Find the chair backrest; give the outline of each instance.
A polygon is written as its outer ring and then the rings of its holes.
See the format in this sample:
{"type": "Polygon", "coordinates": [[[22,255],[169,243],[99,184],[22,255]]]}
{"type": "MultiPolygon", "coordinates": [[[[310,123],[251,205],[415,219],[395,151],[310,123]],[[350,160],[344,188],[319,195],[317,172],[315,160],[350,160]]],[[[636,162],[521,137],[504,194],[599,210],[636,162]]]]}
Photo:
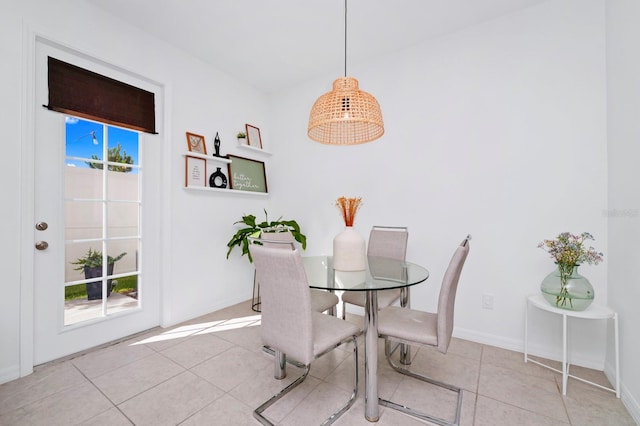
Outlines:
{"type": "Polygon", "coordinates": [[[260,238],[265,240],[280,241],[290,242],[294,243],[296,241],[290,231],[282,231],[280,232],[262,232],[260,238]]]}
{"type": "Polygon", "coordinates": [[[313,346],[312,313],[311,297],[307,279],[301,255],[297,249],[290,250],[274,247],[278,243],[274,242],[264,245],[265,241],[253,239],[248,246],[254,261],[257,278],[261,286],[261,331],[264,344],[282,352],[294,359],[304,364],[308,364],[314,359],[313,346]]]}
{"type": "Polygon", "coordinates": [[[439,296],[437,316],[437,332],[438,350],[443,353],[447,352],[452,335],[454,319],[454,315],[455,299],[460,275],[470,248],[470,242],[471,237],[469,234],[460,244],[456,249],[451,259],[443,278],[439,296]]]}
{"type": "Polygon", "coordinates": [[[295,240],[292,234],[288,230],[283,232],[262,232],[260,238],[263,245],[272,247],[279,248],[295,249],[295,240]],[[277,244],[279,243],[289,243],[287,244],[277,244]],[[274,242],[274,245],[269,243],[274,242]]]}
{"type": "Polygon", "coordinates": [[[408,235],[408,231],[407,227],[373,226],[370,232],[368,244],[367,255],[372,256],[385,257],[400,260],[405,260],[407,247],[408,235]]]}

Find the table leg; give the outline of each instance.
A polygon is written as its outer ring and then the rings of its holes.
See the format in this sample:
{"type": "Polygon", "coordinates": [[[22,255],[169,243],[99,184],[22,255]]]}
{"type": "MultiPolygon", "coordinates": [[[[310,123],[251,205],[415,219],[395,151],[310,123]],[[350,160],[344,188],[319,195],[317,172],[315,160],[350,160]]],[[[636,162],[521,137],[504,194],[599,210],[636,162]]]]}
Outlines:
{"type": "Polygon", "coordinates": [[[613,316],[614,324],[614,344],[615,348],[616,376],[616,382],[615,389],[617,398],[620,398],[620,387],[619,356],[619,334],[618,315],[616,311],[613,316]]]}
{"type": "Polygon", "coordinates": [[[567,315],[563,313],[562,317],[563,325],[563,350],[562,373],[562,390],[563,396],[566,396],[566,390],[568,377],[568,373],[567,362],[568,362],[567,355],[567,315]]]}
{"type": "MultiPolygon", "coordinates": [[[[406,365],[411,365],[411,359],[410,346],[407,344],[400,344],[400,358],[399,360],[401,364],[406,365]]],[[[409,287],[405,287],[401,289],[401,296],[400,303],[401,307],[406,308],[410,308],[410,296],[409,287]]]]}
{"type": "Polygon", "coordinates": [[[377,422],[379,418],[378,391],[377,383],[378,349],[377,312],[378,310],[377,295],[376,291],[366,290],[366,296],[364,330],[365,336],[365,418],[371,422],[377,422]]]}
{"type": "Polygon", "coordinates": [[[529,302],[529,298],[527,298],[525,309],[525,321],[524,342],[524,362],[527,363],[528,361],[528,318],[529,302]]]}
{"type": "MultiPolygon", "coordinates": [[[[335,292],[334,288],[335,286],[335,271],[331,264],[331,269],[332,273],[327,277],[327,282],[330,293],[334,294],[335,292]]],[[[329,309],[329,314],[333,316],[337,316],[337,310],[335,305],[329,309]]],[[[344,312],[342,318],[344,319],[345,317],[344,312]]],[[[343,305],[343,310],[344,308],[344,303],[343,305]]]]}
{"type": "MultiPolygon", "coordinates": [[[[338,305],[334,305],[327,311],[329,315],[336,317],[337,315],[337,310],[336,306],[338,305]]],[[[327,290],[332,294],[335,294],[335,290],[333,289],[329,289],[331,290],[327,290]]],[[[335,271],[334,274],[335,276],[335,271]]]]}

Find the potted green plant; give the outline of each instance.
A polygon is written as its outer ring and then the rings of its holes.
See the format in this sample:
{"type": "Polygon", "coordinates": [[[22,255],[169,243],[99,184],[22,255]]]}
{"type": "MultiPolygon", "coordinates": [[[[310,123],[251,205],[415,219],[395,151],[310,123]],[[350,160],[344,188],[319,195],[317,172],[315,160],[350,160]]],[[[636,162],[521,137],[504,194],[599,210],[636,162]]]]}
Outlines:
{"type": "Polygon", "coordinates": [[[234,225],[239,224],[245,225],[236,232],[227,244],[228,249],[227,256],[227,260],[234,247],[238,246],[242,248],[242,255],[247,255],[250,262],[252,263],[252,259],[249,250],[249,246],[248,237],[259,238],[263,233],[276,232],[290,232],[296,241],[300,243],[303,249],[306,249],[306,236],[301,233],[299,224],[294,220],[282,220],[282,216],[274,221],[269,221],[267,212],[264,210],[265,216],[265,220],[257,224],[255,215],[244,215],[240,221],[234,222],[234,225]]]}
{"type": "Polygon", "coordinates": [[[237,138],[239,143],[244,144],[246,144],[246,133],[241,131],[237,133],[237,138]]]}
{"type": "MultiPolygon", "coordinates": [[[[102,277],[103,255],[101,251],[90,248],[85,256],[79,258],[75,261],[71,263],[79,266],[74,270],[83,270],[86,279],[90,279],[102,277]]],[[[102,285],[101,281],[95,281],[93,282],[86,283],[86,288],[88,300],[102,299],[102,285]]],[[[124,257],[128,253],[124,252],[115,257],[107,256],[107,274],[112,276],[115,263],[124,257]]],[[[107,297],[109,297],[112,289],[112,280],[108,278],[107,287],[107,297]]]]}

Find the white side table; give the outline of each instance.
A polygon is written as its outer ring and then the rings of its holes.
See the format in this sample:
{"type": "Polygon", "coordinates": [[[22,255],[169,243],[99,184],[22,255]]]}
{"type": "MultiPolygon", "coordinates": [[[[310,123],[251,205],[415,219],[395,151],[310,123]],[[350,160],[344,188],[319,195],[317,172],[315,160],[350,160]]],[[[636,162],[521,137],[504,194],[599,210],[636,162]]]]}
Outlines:
{"type": "Polygon", "coordinates": [[[550,305],[541,294],[527,296],[527,304],[525,310],[525,330],[524,359],[525,363],[529,361],[562,374],[562,389],[563,395],[566,395],[566,390],[568,377],[570,377],[595,386],[615,393],[617,398],[620,398],[619,377],[619,336],[618,317],[617,313],[608,307],[595,304],[591,304],[588,308],[583,311],[574,311],[557,308],[550,305]],[[615,359],[616,368],[615,387],[609,388],[573,375],[569,374],[569,369],[570,365],[568,361],[567,350],[568,343],[567,322],[568,317],[593,320],[613,319],[614,323],[615,359]],[[528,357],[528,314],[530,306],[562,316],[563,330],[563,348],[562,371],[528,357]]]}

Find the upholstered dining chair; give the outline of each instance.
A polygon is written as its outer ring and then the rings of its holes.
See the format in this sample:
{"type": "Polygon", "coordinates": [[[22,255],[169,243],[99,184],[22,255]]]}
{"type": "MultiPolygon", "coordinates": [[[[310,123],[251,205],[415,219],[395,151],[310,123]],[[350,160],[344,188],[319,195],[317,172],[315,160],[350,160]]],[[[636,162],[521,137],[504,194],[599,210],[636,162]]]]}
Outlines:
{"type": "Polygon", "coordinates": [[[385,338],[385,351],[388,361],[394,370],[414,378],[425,381],[452,391],[457,395],[457,402],[455,418],[454,422],[425,413],[421,413],[400,404],[380,398],[379,404],[398,410],[415,417],[442,425],[459,425],[462,397],[461,388],[434,380],[424,375],[412,371],[393,362],[392,357],[391,342],[422,345],[436,347],[439,352],[446,353],[449,346],[453,331],[455,299],[461,272],[469,251],[471,235],[468,235],[456,249],[443,277],[438,302],[437,313],[432,313],[390,306],[380,311],[378,319],[378,328],[379,336],[385,338]]]}
{"type": "MultiPolygon", "coordinates": [[[[333,311],[335,307],[339,302],[339,298],[334,294],[327,291],[315,289],[310,289],[311,293],[312,309],[317,312],[324,312],[329,310],[333,311]]],[[[281,247],[290,249],[295,247],[295,240],[291,232],[273,232],[263,233],[260,239],[265,245],[269,245],[269,241],[280,241],[290,243],[285,245],[271,244],[274,247],[281,247]]],[[[254,277],[254,281],[253,300],[252,305],[257,305],[258,307],[257,311],[260,311],[261,302],[260,293],[260,284],[255,274],[254,277]]]]}
{"type": "MultiPolygon", "coordinates": [[[[408,227],[377,226],[373,226],[370,232],[367,250],[367,256],[373,256],[390,258],[405,261],[408,237],[408,227]]],[[[409,303],[409,297],[408,288],[402,290],[398,289],[378,291],[377,294],[379,309],[389,306],[401,298],[401,306],[406,307],[409,303]]],[[[342,294],[342,299],[343,305],[349,304],[364,307],[366,294],[362,292],[349,291],[342,294]]],[[[344,320],[346,316],[346,306],[343,306],[342,317],[344,320]]]]}
{"type": "Polygon", "coordinates": [[[273,425],[262,413],[268,408],[305,380],[309,373],[311,362],[343,343],[352,342],[354,354],[354,370],[353,393],[347,402],[321,424],[330,425],[352,405],[357,395],[358,381],[358,355],[356,339],[361,330],[355,325],[330,315],[325,315],[312,309],[311,295],[301,255],[297,249],[288,250],[273,247],[278,244],[288,244],[274,242],[267,244],[260,240],[250,240],[250,250],[262,289],[262,308],[261,331],[263,344],[275,351],[275,374],[277,378],[283,378],[282,372],[288,357],[303,365],[303,374],[289,385],[254,410],[254,417],[264,425],[273,425]]]}

